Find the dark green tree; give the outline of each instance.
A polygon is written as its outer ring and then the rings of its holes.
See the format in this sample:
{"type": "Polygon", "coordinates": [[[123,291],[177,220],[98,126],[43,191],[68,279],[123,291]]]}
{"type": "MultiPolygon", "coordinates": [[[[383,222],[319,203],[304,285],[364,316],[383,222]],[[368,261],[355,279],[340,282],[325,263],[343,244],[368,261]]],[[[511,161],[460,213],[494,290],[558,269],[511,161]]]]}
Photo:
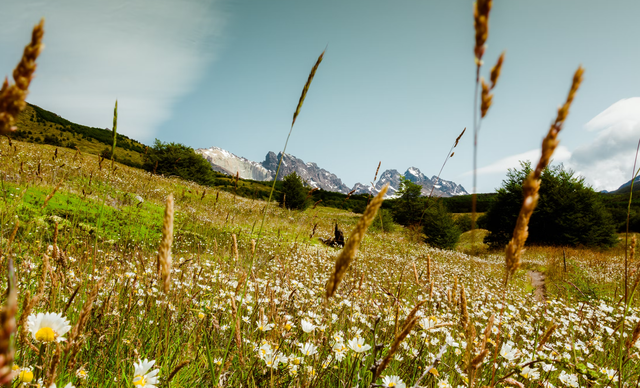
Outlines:
{"type": "MultiPolygon", "coordinates": [[[[549,167],[542,173],[539,202],[530,220],[528,243],[559,246],[564,245],[573,246],[610,247],[616,243],[615,226],[611,216],[604,206],[599,195],[571,170],[566,170],[562,164],[554,167],[549,167]]],[[[495,247],[503,247],[510,240],[523,200],[522,183],[531,170],[531,164],[521,162],[521,169],[510,169],[502,186],[497,193],[495,201],[483,219],[481,226],[489,230],[489,234],[484,241],[495,247]]]]}
{"type": "Polygon", "coordinates": [[[462,233],[451,213],[449,213],[444,204],[438,197],[428,199],[422,222],[423,222],[423,232],[425,236],[425,242],[431,246],[443,249],[454,249],[462,233]]]}
{"type": "Polygon", "coordinates": [[[309,206],[308,189],[305,187],[301,177],[294,171],[282,179],[282,190],[279,199],[280,205],[285,207],[288,209],[303,210],[309,206]]]}
{"type": "Polygon", "coordinates": [[[169,175],[176,175],[186,180],[190,180],[203,185],[213,186],[215,182],[215,174],[211,167],[210,163],[190,147],[177,143],[164,143],[156,139],[153,147],[148,150],[143,167],[145,170],[154,171],[158,174],[169,175]]]}
{"type": "Polygon", "coordinates": [[[415,225],[420,223],[425,204],[424,198],[421,198],[421,193],[422,187],[401,176],[400,177],[400,186],[398,191],[396,194],[400,196],[395,201],[393,209],[393,217],[395,222],[404,226],[415,225]]]}

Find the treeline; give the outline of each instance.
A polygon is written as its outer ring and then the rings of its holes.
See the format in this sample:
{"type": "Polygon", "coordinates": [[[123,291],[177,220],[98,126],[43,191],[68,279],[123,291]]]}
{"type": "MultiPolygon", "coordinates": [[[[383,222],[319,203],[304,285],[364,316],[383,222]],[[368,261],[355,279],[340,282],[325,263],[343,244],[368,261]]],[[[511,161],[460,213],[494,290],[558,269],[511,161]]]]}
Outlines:
{"type": "MultiPolygon", "coordinates": [[[[59,125],[58,130],[78,135],[82,138],[93,139],[106,145],[111,145],[113,141],[113,135],[111,129],[103,129],[86,126],[74,123],[40,107],[29,104],[35,110],[35,115],[30,118],[31,121],[45,125],[55,124],[59,125]]],[[[121,134],[117,134],[117,141],[118,147],[140,153],[144,153],[144,145],[121,134]]]]}

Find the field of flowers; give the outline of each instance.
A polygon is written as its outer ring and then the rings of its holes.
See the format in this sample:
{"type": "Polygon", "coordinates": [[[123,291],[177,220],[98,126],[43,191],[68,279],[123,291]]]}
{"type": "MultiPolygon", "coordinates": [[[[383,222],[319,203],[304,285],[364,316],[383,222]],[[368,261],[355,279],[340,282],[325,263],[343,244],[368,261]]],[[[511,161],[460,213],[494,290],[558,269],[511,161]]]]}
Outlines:
{"type": "MultiPolygon", "coordinates": [[[[333,298],[327,298],[325,288],[340,250],[319,244],[318,237],[330,237],[335,222],[349,232],[360,216],[323,207],[297,212],[202,187],[195,184],[105,162],[92,155],[47,146],[4,141],[0,144],[2,256],[2,278],[14,273],[17,304],[13,373],[0,372],[14,386],[186,387],[191,386],[252,387],[482,387],[486,386],[545,387],[638,386],[640,379],[640,311],[631,291],[639,272],[630,272],[629,303],[624,303],[622,256],[612,253],[609,261],[590,259],[586,251],[567,251],[568,273],[584,274],[584,281],[607,291],[593,293],[548,291],[546,300],[536,300],[526,270],[520,270],[505,287],[503,254],[475,256],[429,248],[398,227],[394,233],[368,230],[356,257],[333,298]],[[169,194],[175,199],[174,238],[169,288],[165,293],[156,256],[162,235],[164,203],[169,194]],[[260,234],[260,223],[266,210],[265,224],[260,234]]],[[[545,271],[558,266],[558,255],[535,249],[523,257],[523,268],[545,271]]],[[[583,289],[569,277],[554,287],[583,289]]],[[[12,292],[4,284],[2,304],[11,306],[12,292]]],[[[8,307],[2,313],[3,328],[7,327],[8,307]]]]}

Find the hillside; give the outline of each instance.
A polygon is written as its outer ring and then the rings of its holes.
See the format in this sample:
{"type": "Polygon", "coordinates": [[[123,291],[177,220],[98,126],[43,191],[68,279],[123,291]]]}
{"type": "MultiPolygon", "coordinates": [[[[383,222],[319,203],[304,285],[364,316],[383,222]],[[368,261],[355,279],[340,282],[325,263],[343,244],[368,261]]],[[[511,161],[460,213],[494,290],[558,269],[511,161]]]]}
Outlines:
{"type": "MultiPolygon", "coordinates": [[[[29,103],[26,108],[21,112],[16,121],[17,131],[11,135],[13,139],[42,144],[46,144],[74,149],[78,147],[79,151],[98,155],[106,150],[110,151],[112,144],[112,130],[90,127],[75,123],[63,118],[56,114],[29,103]]],[[[139,167],[143,164],[143,155],[145,151],[145,145],[124,135],[117,134],[116,160],[127,165],[139,167]]]]}
{"type": "MultiPolygon", "coordinates": [[[[172,177],[159,176],[120,164],[114,169],[99,164],[97,156],[45,145],[15,142],[13,147],[0,141],[0,168],[4,173],[0,205],[3,257],[15,263],[19,318],[42,312],[59,312],[70,327],[84,321],[77,331],[65,332],[73,351],[63,350],[59,361],[60,381],[82,386],[129,387],[135,375],[131,364],[139,358],[154,360],[158,375],[174,387],[208,386],[223,379],[226,387],[268,387],[307,386],[324,387],[371,385],[370,367],[381,357],[371,353],[375,343],[388,353],[415,305],[424,306],[389,366],[387,375],[393,373],[411,384],[433,369],[424,386],[465,386],[464,375],[453,369],[463,361],[466,337],[460,320],[472,318],[478,341],[497,318],[496,331],[488,330],[488,343],[500,359],[496,377],[513,376],[520,385],[529,381],[519,372],[535,351],[547,365],[565,365],[570,356],[594,365],[583,373],[604,387],[616,364],[617,340],[606,340],[613,325],[629,339],[640,310],[636,299],[630,307],[628,323],[621,319],[620,289],[623,260],[620,250],[602,253],[577,249],[529,248],[522,258],[524,270],[517,272],[505,293],[503,254],[485,254],[481,257],[426,247],[408,227],[389,232],[370,227],[333,298],[325,298],[325,284],[332,273],[339,250],[322,245],[318,237],[331,238],[335,222],[349,234],[361,217],[351,212],[327,208],[293,211],[172,177]],[[172,260],[166,292],[157,269],[157,248],[162,237],[165,201],[170,194],[174,200],[172,260]],[[534,294],[527,276],[530,271],[545,275],[546,292],[534,294]],[[596,338],[592,349],[566,357],[559,354],[577,344],[588,344],[596,338]],[[541,342],[552,321],[558,334],[541,342]],[[576,304],[594,319],[578,319],[576,304]],[[436,370],[431,367],[436,354],[443,360],[436,370]],[[282,354],[275,364],[272,354],[282,354]],[[508,357],[518,363],[503,362],[508,357]]],[[[27,331],[28,336],[15,336],[16,362],[37,381],[43,370],[52,370],[54,348],[27,331]],[[39,357],[38,348],[49,350],[47,357],[39,357]]],[[[630,358],[625,374],[637,379],[638,357],[630,358]]],[[[547,373],[547,379],[560,386],[564,370],[547,373]]],[[[478,376],[483,387],[492,378],[489,366],[478,376]]]]}

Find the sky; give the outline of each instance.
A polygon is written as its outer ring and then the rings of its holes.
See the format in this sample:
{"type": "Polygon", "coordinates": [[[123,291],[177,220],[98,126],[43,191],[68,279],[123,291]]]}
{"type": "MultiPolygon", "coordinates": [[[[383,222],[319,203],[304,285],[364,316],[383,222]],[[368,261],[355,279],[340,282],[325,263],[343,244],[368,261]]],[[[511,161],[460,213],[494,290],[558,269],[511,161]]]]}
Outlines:
{"type": "MultiPolygon", "coordinates": [[[[292,132],[287,152],[335,173],[349,186],[372,181],[377,165],[403,172],[413,165],[429,176],[437,175],[451,146],[464,127],[468,128],[440,177],[472,189],[474,63],[472,1],[368,0],[179,0],[24,0],[20,1],[0,0],[0,13],[13,16],[0,23],[0,74],[10,74],[29,38],[30,29],[43,16],[46,20],[45,44],[28,101],[80,124],[110,129],[114,102],[118,99],[119,111],[118,132],[150,145],[156,140],[178,142],[196,148],[218,147],[260,163],[269,151],[279,152],[283,148],[302,89],[319,54],[327,49],[292,132]]],[[[485,78],[503,49],[506,53],[502,74],[494,92],[493,104],[481,125],[478,140],[478,192],[491,192],[500,186],[508,168],[518,167],[520,160],[536,160],[541,142],[567,94],[574,71],[582,64],[586,74],[564,127],[554,161],[575,170],[596,190],[613,190],[631,178],[636,148],[640,137],[640,27],[640,2],[633,0],[537,0],[493,0],[483,72],[485,78]]]]}

